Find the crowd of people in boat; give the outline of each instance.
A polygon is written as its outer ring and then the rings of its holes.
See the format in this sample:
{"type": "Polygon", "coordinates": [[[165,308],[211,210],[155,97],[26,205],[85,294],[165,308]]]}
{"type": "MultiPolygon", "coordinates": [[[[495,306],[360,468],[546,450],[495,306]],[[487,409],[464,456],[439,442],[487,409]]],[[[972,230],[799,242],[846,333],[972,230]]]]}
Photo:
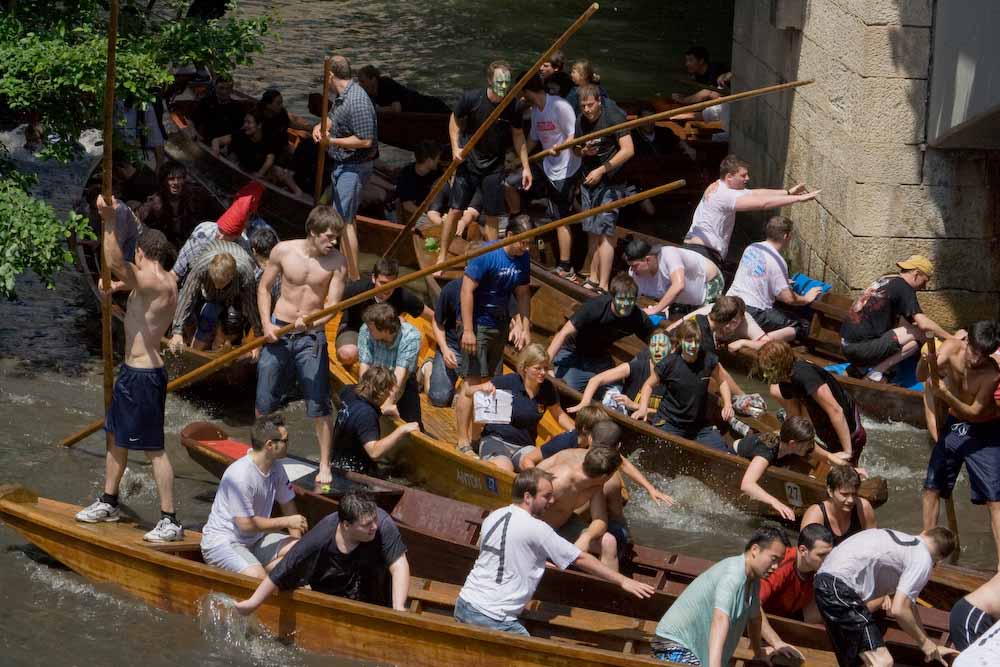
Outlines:
{"type": "MultiPolygon", "coordinates": [[[[218,349],[251,333],[268,341],[258,352],[253,452],[226,471],[201,543],[206,562],[262,578],[260,589],[240,607],[251,611],[276,589],[303,585],[360,599],[372,563],[389,569],[392,606],[402,607],[408,574],[404,545],[391,519],[364,497],[346,497],[339,512],[308,531],[278,460],[288,448],[288,432],[276,414],[297,383],[320,445],[318,484],[332,480],[332,466],[369,472],[422,424],[420,392],[435,406],[455,406],[458,451],[515,473],[513,506],[496,511],[484,522],[481,554],[459,598],[456,617],[465,622],[523,634],[517,619],[549,561],[562,568],[574,565],[643,598],[652,589],[618,573],[619,558],[629,540],[622,504],[622,473],[665,505],[673,502],[620,454],[621,431],[608,412],[619,411],[660,428],[665,438],[679,436],[749,461],[740,490],[790,521],[796,512],[759,485],[768,467],[796,458],[828,462],[829,500],[807,509],[796,549],[780,531],[764,528],[752,535],[743,554],[722,561],[688,587],[658,626],[655,655],[686,664],[723,664],[746,627],[755,650],[794,651],[767,625],[766,612],[823,618],[842,664],[890,664],[877,617],[888,612],[934,660],[949,653],[926,638],[914,609],[933,565],[953,552],[954,535],[937,525],[939,498],[948,498],[965,462],[975,503],[989,506],[995,537],[1000,533],[1000,459],[996,448],[999,324],[981,321],[954,336],[923,313],[915,295],[933,276],[934,265],[921,255],[902,259],[855,301],[840,332],[849,372],[879,383],[906,358],[919,356],[918,378],[929,373],[925,335],[943,339],[936,356],[942,381],[928,384],[931,395],[948,406],[947,422],[928,424],[936,441],[924,484],[924,531],[915,536],[877,527],[873,508],[859,494],[866,434],[856,402],[829,370],[796,356],[792,345],[810,332],[805,310],[825,287],[792,284],[783,254],[795,231],[787,217],[770,218],[762,240],[746,247],[728,289],[723,271],[738,212],[776,209],[815,198],[805,187],[749,189],[749,164],[733,155],[722,160],[718,179],[706,189],[680,247],[630,239],[620,251],[627,271],[612,274],[617,252],[614,216],[604,214],[582,223],[593,239],[590,282],[594,292],[545,346],[532,340],[529,242],[521,240],[469,260],[461,277],[444,286],[432,309],[406,288],[387,289],[343,311],[334,339],[336,360],[356,373],[357,384],[342,389],[335,415],[331,398],[325,317],[306,322],[307,315],[388,283],[400,275],[399,262],[383,258],[363,277],[358,270],[356,203],[378,150],[370,88],[353,79],[346,58],[334,58],[330,142],[333,160],[331,203],[315,205],[305,222],[305,238],[283,239],[257,214],[264,186],[250,181],[223,214],[176,162],[162,164],[155,192],[131,200],[142,166],[116,160],[116,200],[94,196],[94,210],[106,223],[101,245],[115,281],[101,289],[126,292],[126,352],[104,428],[113,435],[102,496],[76,518],[90,523],[119,518],[118,487],[131,449],[147,453],[159,489],[162,517],[146,539],[165,542],[183,538],[172,498],[173,472],[164,451],[163,423],[167,378],[158,341],[168,336],[170,348],[218,349]],[[729,444],[718,426],[762,409],[763,399],[746,393],[719,361],[721,354],[755,349],[760,372],[787,415],[778,433],[748,433],[729,444]],[[509,398],[510,418],[502,423],[474,423],[475,396],[500,393],[509,398]],[[646,345],[634,360],[616,364],[609,350],[632,334],[646,345]],[[584,393],[579,404],[563,409],[553,379],[584,393]],[[548,416],[564,432],[539,445],[539,425],[548,416]],[[518,350],[516,368],[503,372],[506,346],[518,350]],[[383,436],[379,419],[398,415],[400,425],[383,436]],[[716,419],[710,383],[717,386],[721,422],[716,419]],[[284,516],[270,517],[276,501],[284,516]],[[589,521],[574,512],[586,505],[589,521]]],[[[618,198],[624,186],[613,178],[633,150],[628,133],[562,156],[533,173],[517,117],[495,126],[460,165],[442,223],[442,254],[476,191],[482,192],[485,239],[499,238],[504,155],[513,146],[521,157],[520,189],[546,199],[558,216],[618,198]],[[581,176],[579,205],[568,196],[571,171],[581,176]]],[[[536,77],[524,89],[531,106],[531,136],[548,149],[567,137],[618,122],[616,107],[593,82],[577,86],[578,117],[536,77]]],[[[510,67],[492,63],[486,88],[463,94],[451,117],[466,119],[463,132],[452,122],[453,156],[511,86],[510,67]]],[[[965,600],[967,641],[993,625],[997,582],[965,600]]],[[[254,136],[305,123],[284,111],[279,93],[256,111],[254,136]]],[[[515,215],[506,223],[507,236],[531,229],[532,218],[515,215]]],[[[418,176],[434,155],[418,152],[413,171],[418,176]]],[[[232,147],[234,135],[218,135],[212,142],[232,147]]]]}

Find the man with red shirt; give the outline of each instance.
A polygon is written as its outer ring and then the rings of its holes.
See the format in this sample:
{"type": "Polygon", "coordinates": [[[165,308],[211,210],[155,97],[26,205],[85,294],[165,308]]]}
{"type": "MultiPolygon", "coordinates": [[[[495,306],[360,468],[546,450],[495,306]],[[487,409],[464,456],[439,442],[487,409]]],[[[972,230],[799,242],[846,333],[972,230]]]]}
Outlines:
{"type": "Polygon", "coordinates": [[[784,558],[775,570],[760,582],[760,594],[761,608],[768,614],[777,616],[794,618],[802,615],[806,621],[819,622],[819,616],[813,600],[813,578],[823,561],[833,548],[833,535],[829,528],[821,524],[809,524],[802,529],[798,537],[798,547],[787,547],[784,558]]]}

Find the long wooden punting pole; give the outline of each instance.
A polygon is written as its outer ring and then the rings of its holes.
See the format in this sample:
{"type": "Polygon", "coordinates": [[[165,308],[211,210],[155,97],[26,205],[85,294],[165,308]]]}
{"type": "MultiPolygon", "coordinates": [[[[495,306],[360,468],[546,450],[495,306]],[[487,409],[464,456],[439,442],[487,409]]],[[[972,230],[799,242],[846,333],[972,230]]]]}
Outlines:
{"type": "Polygon", "coordinates": [[[523,87],[528,81],[551,56],[554,52],[560,49],[589,19],[599,8],[598,3],[593,3],[539,58],[517,83],[512,87],[462,149],[459,155],[452,161],[400,232],[393,240],[382,256],[391,258],[434,199],[453,176],[461,161],[465,159],[509,104],[515,100],[523,87]]]}
{"type": "MultiPolygon", "coordinates": [[[[113,194],[113,153],[116,49],[119,5],[118,0],[111,0],[107,39],[107,54],[103,127],[102,195],[105,202],[111,202],[113,194]]],[[[110,410],[113,394],[114,374],[111,311],[112,303],[110,287],[111,283],[111,275],[103,247],[103,240],[108,231],[107,222],[102,220],[102,230],[100,261],[100,277],[105,290],[101,292],[101,321],[103,368],[103,393],[105,414],[110,410]]],[[[107,443],[112,444],[112,433],[107,433],[107,443]]]]}
{"type": "Polygon", "coordinates": [[[613,126],[571,139],[551,148],[532,155],[528,160],[535,162],[548,156],[581,143],[623,130],[631,129],[649,123],[668,119],[682,114],[700,111],[715,106],[747,99],[811,84],[815,81],[811,79],[779,84],[743,92],[669,110],[624,122],[613,126]]]}
{"type": "MultiPolygon", "coordinates": [[[[949,527],[955,536],[955,548],[949,560],[953,563],[958,561],[961,547],[955,507],[953,497],[948,497],[945,501],[946,514],[949,527]]],[[[927,357],[929,372],[929,381],[932,387],[937,387],[940,383],[940,375],[937,363],[936,338],[932,335],[927,338],[927,357]]],[[[937,440],[940,436],[940,428],[944,425],[938,418],[937,398],[932,393],[929,397],[929,403],[927,407],[935,413],[927,416],[929,426],[933,424],[935,428],[930,429],[930,443],[932,447],[936,446],[937,440]]]]}
{"type": "Polygon", "coordinates": [[[329,99],[329,82],[332,58],[328,56],[324,60],[323,79],[323,87],[321,111],[321,138],[317,151],[317,162],[315,175],[314,202],[318,204],[322,193],[323,175],[327,146],[327,142],[329,99]]]}
{"type": "MultiPolygon", "coordinates": [[[[493,244],[484,245],[465,254],[408,274],[386,284],[341,301],[334,305],[313,313],[304,318],[307,325],[317,320],[334,314],[377,295],[440,271],[464,264],[471,259],[517,242],[528,240],[567,225],[579,222],[589,217],[642,201],[684,187],[685,180],[677,180],[567,217],[506,238],[493,244]]],[[[175,379],[168,384],[168,392],[177,390],[215,372],[247,353],[267,343],[265,338],[257,337],[252,340],[175,379]]],[[[104,421],[98,420],[58,443],[61,447],[69,447],[100,429],[104,421]]],[[[279,338],[294,329],[294,325],[290,324],[278,329],[277,334],[279,338]]]]}

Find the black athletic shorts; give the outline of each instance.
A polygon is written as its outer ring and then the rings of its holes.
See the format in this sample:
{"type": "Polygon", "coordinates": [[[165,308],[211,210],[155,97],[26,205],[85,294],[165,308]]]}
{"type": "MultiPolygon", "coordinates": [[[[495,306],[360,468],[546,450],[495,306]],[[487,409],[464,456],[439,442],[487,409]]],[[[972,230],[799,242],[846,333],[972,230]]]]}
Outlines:
{"type": "Polygon", "coordinates": [[[866,652],[873,651],[885,645],[880,625],[854,590],[841,580],[828,574],[818,574],[814,580],[815,602],[824,622],[835,651],[840,667],[855,667],[862,664],[860,656],[866,652]]]}
{"type": "Polygon", "coordinates": [[[974,606],[964,597],[954,604],[950,613],[949,622],[949,636],[957,650],[963,651],[974,642],[996,622],[992,617],[974,606]]]}
{"type": "Polygon", "coordinates": [[[165,368],[136,368],[122,364],[114,385],[112,403],[105,420],[105,431],[114,434],[115,444],[119,447],[135,450],[164,450],[164,415],[168,380],[165,368]]]}
{"type": "Polygon", "coordinates": [[[902,348],[897,340],[894,332],[891,330],[884,333],[877,338],[854,342],[842,341],[842,350],[846,359],[853,364],[867,368],[876,365],[887,358],[899,352],[902,348]]]}
{"type": "Polygon", "coordinates": [[[719,269],[721,272],[723,265],[723,259],[720,253],[715,249],[701,244],[687,243],[682,243],[682,247],[683,249],[692,251],[712,261],[719,269]]]}
{"type": "Polygon", "coordinates": [[[490,217],[497,217],[506,213],[506,206],[503,193],[503,171],[498,171],[486,174],[479,174],[472,171],[463,163],[457,169],[451,190],[450,209],[463,211],[470,206],[477,191],[482,191],[483,209],[480,213],[490,217]]]}
{"type": "Polygon", "coordinates": [[[776,303],[774,307],[764,310],[747,305],[745,307],[746,311],[765,332],[773,332],[788,327],[794,328],[796,339],[804,339],[808,334],[810,322],[804,311],[796,312],[780,307],[776,303]]]}

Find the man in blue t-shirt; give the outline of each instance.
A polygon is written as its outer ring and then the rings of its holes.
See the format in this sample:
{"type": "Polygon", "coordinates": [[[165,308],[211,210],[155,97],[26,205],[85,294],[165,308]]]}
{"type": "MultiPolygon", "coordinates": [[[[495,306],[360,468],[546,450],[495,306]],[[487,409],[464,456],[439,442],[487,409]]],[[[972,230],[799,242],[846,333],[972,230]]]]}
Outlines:
{"type": "MultiPolygon", "coordinates": [[[[515,325],[511,341],[518,350],[530,341],[530,261],[528,241],[521,241],[496,250],[471,260],[466,267],[460,294],[460,305],[462,328],[460,347],[462,356],[458,374],[468,383],[475,385],[501,374],[504,348],[512,331],[511,324],[512,315],[515,325]],[[510,313],[511,294],[517,297],[517,313],[510,313]]],[[[461,394],[457,398],[455,407],[458,426],[458,450],[471,455],[469,425],[472,421],[472,399],[461,394]]],[[[507,233],[511,235],[527,231],[531,226],[530,220],[523,218],[509,222],[507,233]]]]}

